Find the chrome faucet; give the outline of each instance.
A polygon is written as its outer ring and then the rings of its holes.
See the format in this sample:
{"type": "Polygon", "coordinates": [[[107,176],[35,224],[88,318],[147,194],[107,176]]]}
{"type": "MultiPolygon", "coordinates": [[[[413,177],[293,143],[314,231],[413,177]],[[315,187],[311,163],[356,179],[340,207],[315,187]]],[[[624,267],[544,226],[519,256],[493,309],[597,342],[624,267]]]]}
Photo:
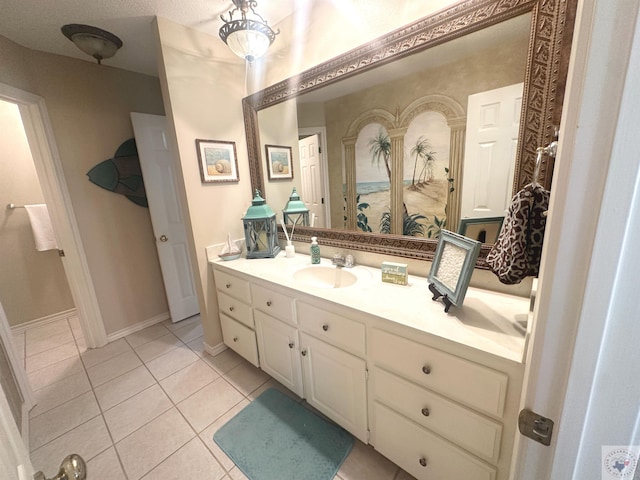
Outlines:
{"type": "Polygon", "coordinates": [[[332,258],[332,264],[338,267],[343,267],[350,268],[354,266],[354,260],[353,256],[349,254],[345,256],[340,254],[334,254],[332,258]]]}

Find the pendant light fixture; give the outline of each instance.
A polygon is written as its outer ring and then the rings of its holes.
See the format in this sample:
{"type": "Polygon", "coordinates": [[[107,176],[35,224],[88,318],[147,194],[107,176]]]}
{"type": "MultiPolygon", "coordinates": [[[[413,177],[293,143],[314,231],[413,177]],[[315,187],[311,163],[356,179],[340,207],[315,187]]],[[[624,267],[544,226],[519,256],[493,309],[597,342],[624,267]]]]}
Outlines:
{"type": "Polygon", "coordinates": [[[224,23],[219,32],[220,37],[236,55],[244,59],[249,62],[252,62],[265,54],[279,32],[270,28],[264,18],[254,11],[257,6],[257,2],[253,0],[233,0],[234,8],[228,12],[229,20],[225,19],[223,15],[220,16],[224,23]]]}
{"type": "Polygon", "coordinates": [[[78,24],[68,24],[61,27],[61,32],[81,50],[96,59],[99,65],[103,59],[107,59],[113,57],[118,49],[122,47],[123,43],[117,36],[109,32],[93,26],[78,24]]]}

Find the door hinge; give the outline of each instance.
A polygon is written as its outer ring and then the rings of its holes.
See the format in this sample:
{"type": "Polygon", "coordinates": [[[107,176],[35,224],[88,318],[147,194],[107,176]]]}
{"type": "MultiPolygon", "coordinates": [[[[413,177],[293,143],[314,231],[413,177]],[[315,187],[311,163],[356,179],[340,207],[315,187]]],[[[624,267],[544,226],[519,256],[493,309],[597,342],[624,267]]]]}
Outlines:
{"type": "Polygon", "coordinates": [[[369,377],[369,372],[368,368],[365,368],[365,380],[368,381],[369,377]]]}
{"type": "Polygon", "coordinates": [[[58,253],[60,257],[65,257],[65,253],[64,250],[60,249],[59,248],[58,253]]]}
{"type": "Polygon", "coordinates": [[[519,430],[521,434],[534,440],[546,446],[550,446],[553,430],[554,422],[550,419],[540,415],[527,409],[523,409],[519,414],[518,423],[519,430]]]}
{"type": "Polygon", "coordinates": [[[320,147],[318,147],[318,153],[321,154],[322,154],[322,148],[320,147]]]}

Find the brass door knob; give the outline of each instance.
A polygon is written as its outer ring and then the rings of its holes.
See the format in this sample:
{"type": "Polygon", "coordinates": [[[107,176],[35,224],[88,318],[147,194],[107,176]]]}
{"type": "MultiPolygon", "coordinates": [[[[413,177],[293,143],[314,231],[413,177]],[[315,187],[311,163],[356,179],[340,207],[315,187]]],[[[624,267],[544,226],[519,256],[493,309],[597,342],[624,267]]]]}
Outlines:
{"type": "Polygon", "coordinates": [[[422,367],[422,371],[425,375],[429,375],[431,372],[431,367],[426,365],[422,367]]]}
{"type": "Polygon", "coordinates": [[[162,242],[166,242],[168,241],[168,237],[164,234],[160,236],[159,239],[162,242]]]}

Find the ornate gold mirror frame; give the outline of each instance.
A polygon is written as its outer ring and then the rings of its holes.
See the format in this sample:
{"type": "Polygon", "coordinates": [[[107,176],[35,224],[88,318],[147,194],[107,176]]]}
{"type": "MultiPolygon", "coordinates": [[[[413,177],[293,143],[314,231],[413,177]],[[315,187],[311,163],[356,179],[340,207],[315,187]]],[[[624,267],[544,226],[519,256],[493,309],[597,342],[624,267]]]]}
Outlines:
{"type": "MultiPolygon", "coordinates": [[[[531,12],[531,29],[515,170],[514,192],[531,182],[535,164],[536,147],[549,144],[560,121],[577,0],[467,0],[456,4],[447,9],[408,25],[295,76],[273,85],[243,99],[243,109],[252,189],[264,190],[257,111],[423,50],[526,13],[531,12]]],[[[313,235],[321,238],[323,245],[422,260],[433,260],[438,240],[403,236],[305,227],[295,229],[295,241],[308,242],[313,235]]],[[[553,162],[545,162],[541,167],[537,181],[550,188],[553,169],[553,162]]],[[[485,258],[492,246],[483,245],[475,268],[487,268],[485,258]]]]}

